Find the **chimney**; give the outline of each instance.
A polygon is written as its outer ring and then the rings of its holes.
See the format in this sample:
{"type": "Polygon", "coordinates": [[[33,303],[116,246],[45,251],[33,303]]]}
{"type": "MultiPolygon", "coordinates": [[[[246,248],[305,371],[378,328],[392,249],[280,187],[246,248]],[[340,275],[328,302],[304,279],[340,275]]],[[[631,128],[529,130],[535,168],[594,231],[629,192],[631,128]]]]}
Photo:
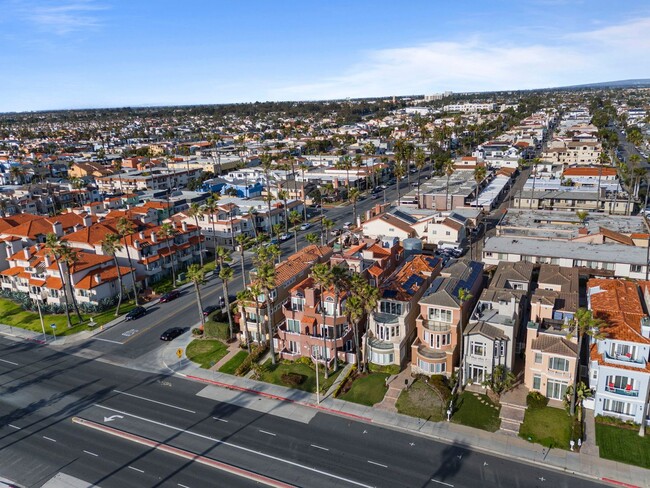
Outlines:
{"type": "Polygon", "coordinates": [[[140,239],[144,240],[145,239],[145,235],[144,231],[140,231],[139,234],[140,239]]]}
{"type": "Polygon", "coordinates": [[[95,282],[98,284],[100,284],[102,282],[101,275],[99,274],[95,274],[94,277],[95,282]]]}
{"type": "Polygon", "coordinates": [[[46,268],[48,268],[50,267],[52,263],[51,256],[49,253],[46,253],[44,257],[44,260],[46,268]]]}
{"type": "Polygon", "coordinates": [[[23,249],[24,257],[25,260],[29,261],[30,257],[30,254],[29,247],[27,247],[23,249]]]}
{"type": "Polygon", "coordinates": [[[151,239],[152,243],[156,243],[158,242],[157,235],[153,230],[151,233],[151,239]]]}
{"type": "Polygon", "coordinates": [[[92,219],[91,215],[88,214],[83,217],[83,223],[84,227],[90,227],[92,224],[92,219]]]}
{"type": "Polygon", "coordinates": [[[10,258],[12,256],[13,252],[13,250],[11,246],[9,245],[7,245],[5,249],[6,249],[6,254],[7,258],[10,258]]]}
{"type": "Polygon", "coordinates": [[[188,229],[187,222],[183,221],[182,224],[182,230],[183,232],[187,232],[188,229]]]}
{"type": "Polygon", "coordinates": [[[57,235],[57,237],[61,237],[63,234],[63,229],[62,224],[58,221],[57,221],[52,224],[52,229],[53,233],[57,235]]]}

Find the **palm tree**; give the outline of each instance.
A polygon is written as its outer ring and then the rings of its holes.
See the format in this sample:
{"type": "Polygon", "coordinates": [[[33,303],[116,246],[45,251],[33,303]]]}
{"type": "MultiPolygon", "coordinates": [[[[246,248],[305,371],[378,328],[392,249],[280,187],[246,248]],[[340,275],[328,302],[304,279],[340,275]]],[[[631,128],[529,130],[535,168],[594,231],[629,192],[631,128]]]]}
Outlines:
{"type": "Polygon", "coordinates": [[[273,339],[274,335],[274,330],[272,309],[273,301],[272,292],[274,292],[276,287],[276,272],[274,263],[276,258],[280,253],[279,248],[274,245],[269,245],[271,246],[258,248],[256,257],[257,275],[257,281],[265,296],[267,311],[267,329],[269,336],[269,346],[273,366],[276,362],[273,339]]]}
{"type": "Polygon", "coordinates": [[[271,205],[273,198],[270,186],[270,171],[273,165],[273,161],[271,157],[267,152],[260,157],[262,167],[263,167],[265,175],[265,184],[266,194],[264,199],[266,200],[268,207],[268,226],[271,239],[273,238],[272,228],[271,213],[271,205]]]}
{"type": "Polygon", "coordinates": [[[166,241],[166,245],[171,263],[173,282],[172,286],[176,286],[176,280],[175,257],[172,253],[171,248],[171,242],[177,231],[172,223],[164,223],[159,229],[157,233],[156,233],[159,238],[166,241]]]}
{"type": "Polygon", "coordinates": [[[583,210],[580,210],[576,212],[577,219],[578,218],[583,226],[589,214],[587,211],[583,210]]]}
{"type": "MultiPolygon", "coordinates": [[[[322,313],[321,332],[325,324],[326,316],[324,297],[325,290],[329,288],[333,281],[333,276],[332,269],[325,263],[318,263],[313,266],[312,271],[312,277],[319,288],[321,315],[322,313]]],[[[325,353],[325,364],[324,371],[326,380],[329,376],[328,366],[325,353]]]]}
{"type": "Polygon", "coordinates": [[[334,329],[334,372],[338,371],[338,360],[336,346],[336,323],[339,305],[340,294],[349,290],[350,286],[350,280],[346,270],[344,268],[337,266],[331,267],[332,279],[332,283],[334,287],[335,297],[333,321],[334,329]]]}
{"type": "Polygon", "coordinates": [[[294,239],[294,244],[295,252],[298,253],[298,246],[297,237],[298,225],[302,220],[301,214],[294,210],[292,210],[289,215],[289,220],[293,227],[294,239]]]}
{"type": "Polygon", "coordinates": [[[305,203],[306,198],[305,191],[305,181],[304,174],[308,167],[306,164],[302,163],[303,164],[300,164],[299,168],[301,172],[301,193],[303,204],[303,217],[306,222],[307,220],[307,207],[305,203]]]}
{"type": "Polygon", "coordinates": [[[472,299],[472,295],[467,288],[460,288],[458,291],[457,297],[459,301],[460,315],[459,328],[460,326],[460,344],[459,342],[460,350],[460,364],[457,387],[458,385],[458,391],[462,393],[464,384],[463,380],[464,370],[464,332],[465,318],[466,314],[464,308],[465,303],[472,299]]]}
{"type": "Polygon", "coordinates": [[[201,285],[205,284],[205,270],[197,264],[191,264],[187,271],[187,276],[190,281],[194,284],[195,290],[197,297],[197,302],[199,311],[201,330],[203,330],[205,322],[205,315],[204,317],[202,302],[200,288],[201,285]]]}
{"type": "Polygon", "coordinates": [[[329,236],[330,230],[334,227],[334,223],[335,222],[330,219],[325,218],[321,219],[321,225],[322,229],[321,230],[325,229],[325,234],[326,240],[325,244],[329,244],[329,236]]]}
{"type": "Polygon", "coordinates": [[[10,174],[13,180],[14,184],[18,185],[22,183],[25,175],[25,171],[23,167],[19,165],[17,166],[11,166],[10,170],[10,174]]]}
{"type": "Polygon", "coordinates": [[[261,330],[260,312],[259,303],[259,297],[263,292],[259,284],[255,283],[251,283],[249,287],[250,293],[251,291],[252,300],[254,300],[256,312],[256,331],[258,340],[260,343],[265,342],[265,335],[262,335],[261,330]]]}
{"type": "MultiPolygon", "coordinates": [[[[579,376],[580,357],[583,344],[584,335],[586,335],[596,340],[602,340],[606,336],[601,330],[606,324],[598,318],[594,317],[591,311],[584,308],[579,308],[574,316],[564,328],[569,331],[566,338],[571,341],[574,336],[577,338],[577,350],[575,359],[574,380],[574,384],[578,382],[579,376]]],[[[576,399],[575,390],[571,396],[570,409],[570,415],[575,415],[576,399]]]]}
{"type": "Polygon", "coordinates": [[[478,203],[479,189],[482,182],[486,177],[487,171],[485,166],[476,166],[474,169],[474,179],[476,183],[476,208],[478,208],[478,203]]]}
{"type": "Polygon", "coordinates": [[[365,312],[364,311],[363,300],[360,296],[353,293],[346,301],[346,307],[345,307],[349,322],[352,323],[353,329],[356,357],[357,371],[361,371],[361,356],[359,348],[359,324],[365,312]]]}
{"type": "Polygon", "coordinates": [[[59,249],[60,260],[65,264],[65,272],[67,276],[67,285],[69,289],[74,309],[80,323],[83,322],[74,290],[72,280],[72,271],[79,260],[78,252],[74,249],[70,248],[65,242],[62,242],[59,249]]]}
{"type": "Polygon", "coordinates": [[[250,354],[251,348],[251,340],[250,333],[247,326],[246,321],[246,316],[243,312],[243,304],[251,301],[254,299],[251,290],[246,288],[237,293],[236,297],[240,305],[240,309],[242,312],[240,315],[240,330],[244,331],[247,348],[250,354]]]}
{"type": "Polygon", "coordinates": [[[247,285],[246,283],[245,264],[245,250],[246,246],[250,243],[250,238],[246,234],[242,233],[236,236],[236,240],[238,244],[240,253],[240,262],[242,274],[243,286],[245,289],[247,285]]]}
{"type": "Polygon", "coordinates": [[[213,245],[215,249],[215,267],[216,265],[216,252],[217,242],[215,222],[215,215],[218,215],[219,207],[218,203],[220,196],[218,193],[214,193],[207,201],[204,207],[204,215],[208,215],[212,224],[212,233],[213,245]]]}
{"type": "Polygon", "coordinates": [[[115,312],[117,318],[120,314],[119,312],[123,297],[123,282],[120,267],[117,258],[117,252],[121,251],[123,247],[120,243],[120,237],[116,234],[107,234],[101,242],[101,247],[104,254],[112,257],[117,271],[118,287],[118,301],[115,312]]]}
{"type": "Polygon", "coordinates": [[[540,163],[541,162],[539,158],[535,158],[532,160],[533,172],[533,182],[532,186],[531,197],[529,203],[529,209],[533,208],[532,207],[532,202],[534,198],[534,194],[536,181],[537,177],[537,167],[540,163]]]}
{"type": "Polygon", "coordinates": [[[426,156],[422,148],[418,148],[415,153],[415,165],[418,172],[417,190],[417,194],[418,208],[421,208],[420,201],[420,182],[421,172],[425,165],[426,161],[426,156]]]}
{"type": "Polygon", "coordinates": [[[199,218],[204,216],[203,210],[197,202],[191,204],[187,214],[189,217],[194,219],[196,227],[197,227],[199,234],[200,261],[201,268],[204,266],[203,249],[201,237],[201,228],[199,225],[199,218]]]}
{"type": "Polygon", "coordinates": [[[313,245],[317,243],[319,239],[318,235],[315,233],[309,233],[305,235],[305,240],[311,245],[313,245]]]}
{"type": "Polygon", "coordinates": [[[357,224],[357,202],[361,194],[361,193],[359,189],[355,187],[349,193],[349,199],[352,203],[353,207],[353,225],[356,226],[357,224]]]}
{"type": "Polygon", "coordinates": [[[223,293],[224,293],[226,309],[229,325],[230,338],[232,338],[234,333],[233,328],[233,324],[232,317],[229,300],[228,292],[228,283],[232,280],[234,273],[233,269],[229,266],[222,266],[219,272],[219,277],[222,281],[223,293]]]}
{"type": "Polygon", "coordinates": [[[232,261],[231,252],[230,250],[224,247],[217,247],[215,251],[215,258],[219,269],[223,267],[225,263],[229,263],[232,261]]]}
{"type": "Polygon", "coordinates": [[[130,220],[125,217],[118,218],[117,225],[116,225],[118,234],[122,239],[127,255],[127,257],[131,271],[132,284],[134,296],[135,305],[139,306],[137,293],[136,282],[135,270],[130,257],[130,252],[128,244],[126,242],[126,237],[134,233],[134,228],[133,224],[130,220]]]}
{"type": "Polygon", "coordinates": [[[5,218],[6,216],[7,204],[7,200],[3,199],[0,199],[0,217],[5,218]]]}
{"type": "Polygon", "coordinates": [[[400,185],[401,179],[404,175],[404,166],[402,162],[397,159],[395,161],[393,173],[396,178],[397,196],[397,205],[400,206],[400,185]]]}
{"type": "Polygon", "coordinates": [[[349,172],[352,167],[352,162],[349,156],[345,154],[341,159],[336,165],[337,169],[344,169],[346,172],[346,192],[349,196],[350,187],[349,172]]]}
{"type": "Polygon", "coordinates": [[[445,210],[449,210],[454,205],[449,205],[448,201],[449,193],[449,184],[450,178],[453,174],[455,170],[454,161],[451,159],[446,159],[443,164],[443,169],[445,173],[447,178],[446,183],[446,191],[445,206],[445,210]]]}
{"type": "Polygon", "coordinates": [[[55,233],[48,233],[46,236],[46,240],[45,245],[46,253],[53,257],[56,263],[63,286],[65,305],[65,309],[68,327],[71,328],[72,324],[69,309],[69,301],[66,283],[60,260],[61,256],[61,243],[58,237],[55,233]]]}
{"type": "Polygon", "coordinates": [[[278,191],[278,199],[282,200],[283,202],[283,208],[284,228],[284,232],[288,232],[288,219],[287,204],[289,195],[287,191],[283,190],[279,190],[281,191],[278,191]]]}

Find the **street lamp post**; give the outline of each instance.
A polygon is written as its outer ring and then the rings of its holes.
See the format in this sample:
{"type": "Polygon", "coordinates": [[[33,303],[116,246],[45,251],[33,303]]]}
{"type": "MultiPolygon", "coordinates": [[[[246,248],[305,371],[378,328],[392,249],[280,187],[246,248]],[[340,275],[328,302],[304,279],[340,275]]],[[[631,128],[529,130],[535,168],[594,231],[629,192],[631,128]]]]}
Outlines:
{"type": "Polygon", "coordinates": [[[42,312],[40,305],[40,299],[37,299],[36,302],[39,315],[40,322],[42,329],[43,337],[43,341],[46,342],[46,334],[45,330],[43,317],[42,312]]]}
{"type": "Polygon", "coordinates": [[[53,332],[53,339],[55,342],[56,338],[56,330],[57,326],[55,324],[51,324],[50,326],[53,332]]]}
{"type": "MultiPolygon", "coordinates": [[[[320,397],[319,380],[318,363],[318,359],[317,357],[313,360],[315,360],[316,378],[316,390],[317,400],[317,404],[320,404],[320,397]]],[[[317,350],[318,352],[318,347],[317,350]]]]}

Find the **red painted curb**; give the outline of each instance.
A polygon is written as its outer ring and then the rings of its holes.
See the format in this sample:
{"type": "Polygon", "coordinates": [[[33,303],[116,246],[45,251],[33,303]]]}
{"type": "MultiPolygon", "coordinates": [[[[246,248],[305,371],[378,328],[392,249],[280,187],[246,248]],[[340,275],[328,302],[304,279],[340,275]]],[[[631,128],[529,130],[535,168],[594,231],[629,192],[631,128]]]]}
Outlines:
{"type": "Polygon", "coordinates": [[[362,421],[371,423],[372,419],[370,418],[333,409],[300,401],[292,400],[292,399],[255,390],[248,388],[242,387],[221,382],[190,375],[185,376],[190,379],[211,384],[217,386],[232,390],[255,394],[267,398],[279,401],[282,401],[320,410],[326,412],[351,418],[362,421]]]}
{"type": "Polygon", "coordinates": [[[294,485],[287,484],[247,470],[240,468],[178,448],[164,444],[133,434],[78,417],[73,417],[72,422],[112,435],[171,454],[215,468],[274,488],[295,488],[294,485]]]}
{"type": "Polygon", "coordinates": [[[601,480],[610,483],[625,487],[626,488],[642,488],[637,485],[634,485],[623,482],[608,478],[601,478],[601,480]]]}

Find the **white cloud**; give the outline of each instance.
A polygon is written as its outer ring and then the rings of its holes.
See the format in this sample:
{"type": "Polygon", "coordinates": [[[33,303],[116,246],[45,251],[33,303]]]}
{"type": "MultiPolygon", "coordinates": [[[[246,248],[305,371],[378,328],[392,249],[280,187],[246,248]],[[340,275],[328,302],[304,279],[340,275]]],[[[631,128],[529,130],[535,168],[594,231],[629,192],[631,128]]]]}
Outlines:
{"type": "Polygon", "coordinates": [[[494,42],[484,35],[453,42],[433,42],[410,47],[378,50],[366,53],[362,60],[339,75],[328,76],[319,81],[302,83],[270,90],[269,99],[317,99],[418,94],[447,90],[458,92],[540,88],[609,80],[650,77],[650,58],[647,54],[650,43],[650,18],[643,18],[625,24],[600,27],[596,30],[565,34],[558,38],[541,39],[539,33],[517,42],[494,42]]]}
{"type": "Polygon", "coordinates": [[[36,4],[21,7],[21,13],[25,19],[41,28],[59,35],[63,35],[75,32],[98,28],[102,24],[98,12],[106,10],[106,7],[95,3],[91,0],[75,0],[77,1],[60,2],[60,1],[36,4]]]}

